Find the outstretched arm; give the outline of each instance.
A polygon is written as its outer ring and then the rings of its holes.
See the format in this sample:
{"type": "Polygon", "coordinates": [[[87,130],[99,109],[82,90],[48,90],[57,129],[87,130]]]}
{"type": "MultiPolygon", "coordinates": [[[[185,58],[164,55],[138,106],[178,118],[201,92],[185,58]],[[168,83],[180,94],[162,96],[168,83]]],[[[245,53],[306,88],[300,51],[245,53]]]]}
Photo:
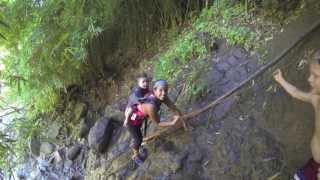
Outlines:
{"type": "Polygon", "coordinates": [[[302,91],[297,88],[288,82],[283,78],[282,73],[280,69],[277,69],[274,73],[274,78],[289,94],[293,97],[297,99],[302,100],[302,101],[311,103],[312,98],[310,97],[312,96],[311,93],[305,92],[302,91]]]}
{"type": "MultiPolygon", "coordinates": [[[[175,118],[179,119],[182,114],[181,112],[172,101],[168,98],[166,98],[164,102],[169,108],[170,109],[178,115],[173,118],[175,118]]],[[[181,122],[185,131],[188,131],[189,128],[185,120],[183,119],[181,119],[181,122]]]]}
{"type": "Polygon", "coordinates": [[[165,127],[174,126],[178,120],[180,118],[175,116],[173,120],[174,121],[168,121],[160,122],[160,118],[156,111],[155,107],[153,105],[149,104],[145,104],[144,107],[145,112],[146,112],[150,119],[154,122],[159,126],[161,127],[165,127]]]}

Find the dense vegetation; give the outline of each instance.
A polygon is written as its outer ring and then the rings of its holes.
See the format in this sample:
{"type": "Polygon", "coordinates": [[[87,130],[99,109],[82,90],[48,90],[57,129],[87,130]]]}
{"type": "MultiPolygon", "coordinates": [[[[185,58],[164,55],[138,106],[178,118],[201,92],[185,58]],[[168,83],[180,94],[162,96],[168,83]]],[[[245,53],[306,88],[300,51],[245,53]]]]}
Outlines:
{"type": "Polygon", "coordinates": [[[1,102],[1,107],[5,107],[19,113],[9,118],[13,119],[10,124],[1,126],[0,141],[0,167],[9,169],[14,166],[11,160],[21,159],[22,153],[31,137],[39,131],[44,114],[53,111],[58,100],[71,84],[83,84],[93,79],[100,78],[107,78],[116,73],[122,68],[136,63],[141,52],[160,47],[161,38],[171,38],[167,50],[155,63],[155,77],[160,78],[172,79],[175,58],[182,64],[186,63],[193,58],[199,58],[206,54],[211,47],[198,38],[198,32],[207,33],[213,38],[224,38],[232,45],[239,44],[250,50],[254,42],[261,38],[257,34],[258,30],[247,26],[255,23],[253,16],[266,17],[278,11],[276,18],[279,22],[283,22],[285,13],[288,9],[293,9],[303,4],[298,1],[252,1],[218,0],[214,1],[202,0],[145,0],[141,1],[107,0],[2,0],[0,4],[1,14],[0,19],[1,55],[1,81],[5,98],[1,102]],[[174,32],[172,36],[165,32],[174,32]],[[264,11],[256,11],[260,8],[265,9],[264,11]],[[8,166],[1,167],[4,163],[8,166]],[[182,27],[187,30],[181,31],[182,27]]]}
{"type": "Polygon", "coordinates": [[[9,0],[0,2],[1,13],[1,33],[2,41],[1,52],[4,57],[1,62],[3,67],[1,71],[1,78],[4,88],[6,100],[2,105],[7,106],[14,102],[23,107],[22,115],[16,116],[9,126],[3,126],[4,132],[1,139],[0,160],[1,164],[7,164],[14,154],[18,160],[22,155],[13,152],[21,152],[27,145],[28,140],[36,133],[40,126],[43,115],[53,110],[61,93],[65,93],[68,86],[74,84],[83,84],[84,80],[88,80],[100,77],[107,78],[109,69],[131,63],[128,57],[133,55],[149,46],[153,37],[160,33],[160,29],[166,29],[182,23],[188,13],[200,11],[201,1],[184,3],[169,0],[163,1],[135,1],[95,0],[91,1],[83,0],[77,1],[73,0],[67,1],[59,0],[55,1],[47,0],[9,0]]]}

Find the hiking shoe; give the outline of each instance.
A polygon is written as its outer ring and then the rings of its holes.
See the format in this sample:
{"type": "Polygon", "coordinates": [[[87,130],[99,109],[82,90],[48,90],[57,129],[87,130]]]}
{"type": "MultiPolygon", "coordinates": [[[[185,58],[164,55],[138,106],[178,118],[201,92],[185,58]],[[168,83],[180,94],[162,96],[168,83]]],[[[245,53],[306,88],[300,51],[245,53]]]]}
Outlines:
{"type": "Polygon", "coordinates": [[[147,149],[141,146],[141,148],[139,150],[139,156],[144,160],[145,160],[148,154],[147,149]]]}
{"type": "Polygon", "coordinates": [[[136,163],[134,164],[137,164],[139,166],[143,164],[143,161],[139,158],[141,157],[137,156],[135,158],[134,156],[132,160],[136,163]]]}

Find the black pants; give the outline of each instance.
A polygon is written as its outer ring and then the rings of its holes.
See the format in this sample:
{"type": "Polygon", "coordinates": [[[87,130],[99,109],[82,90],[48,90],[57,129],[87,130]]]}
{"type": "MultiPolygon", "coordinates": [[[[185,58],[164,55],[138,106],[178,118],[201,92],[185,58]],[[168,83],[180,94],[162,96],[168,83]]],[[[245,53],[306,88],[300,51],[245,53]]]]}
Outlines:
{"type": "Polygon", "coordinates": [[[141,125],[137,126],[134,126],[129,123],[128,124],[127,128],[132,138],[132,140],[130,146],[132,148],[138,150],[140,147],[142,143],[143,139],[142,133],[141,130],[141,125]]]}

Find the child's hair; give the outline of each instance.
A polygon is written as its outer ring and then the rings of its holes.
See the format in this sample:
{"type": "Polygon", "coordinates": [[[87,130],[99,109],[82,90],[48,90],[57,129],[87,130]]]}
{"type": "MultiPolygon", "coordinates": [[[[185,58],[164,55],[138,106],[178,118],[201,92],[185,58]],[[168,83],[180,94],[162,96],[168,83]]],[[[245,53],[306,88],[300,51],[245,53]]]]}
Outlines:
{"type": "Polygon", "coordinates": [[[315,64],[320,65],[320,49],[317,49],[313,54],[312,64],[315,64]]]}
{"type": "Polygon", "coordinates": [[[148,77],[146,73],[145,72],[138,74],[138,75],[136,79],[138,81],[143,78],[148,79],[148,77]]]}

